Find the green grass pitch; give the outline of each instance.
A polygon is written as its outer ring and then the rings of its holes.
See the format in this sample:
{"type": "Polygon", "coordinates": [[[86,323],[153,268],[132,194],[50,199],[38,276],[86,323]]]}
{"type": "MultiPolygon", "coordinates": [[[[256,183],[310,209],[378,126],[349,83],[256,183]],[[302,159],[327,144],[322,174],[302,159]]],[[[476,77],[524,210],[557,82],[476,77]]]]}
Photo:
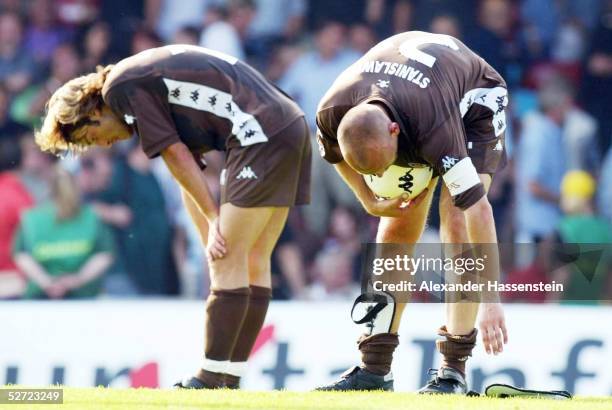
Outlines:
{"type": "MultiPolygon", "coordinates": [[[[426,410],[455,409],[477,410],[482,409],[584,409],[595,410],[612,408],[612,397],[580,397],[569,400],[529,399],[500,399],[447,396],[421,396],[411,393],[359,392],[344,393],[340,392],[290,392],[286,391],[262,392],[222,390],[210,391],[180,390],[123,389],[88,388],[65,388],[64,393],[64,405],[41,405],[9,406],[15,409],[20,408],[49,410],[53,409],[70,410],[97,410],[114,409],[118,410],[173,409],[270,409],[371,409],[375,410],[392,409],[422,409],[426,410]]],[[[0,405],[1,410],[10,407],[6,405],[0,405]]]]}

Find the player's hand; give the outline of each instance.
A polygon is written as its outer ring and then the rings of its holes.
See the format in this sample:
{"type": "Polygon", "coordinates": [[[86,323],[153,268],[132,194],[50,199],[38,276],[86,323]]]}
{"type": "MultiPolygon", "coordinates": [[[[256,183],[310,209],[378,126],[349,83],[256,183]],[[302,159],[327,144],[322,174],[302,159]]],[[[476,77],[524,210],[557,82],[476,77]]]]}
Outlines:
{"type": "Polygon", "coordinates": [[[220,232],[219,223],[219,219],[217,218],[210,222],[209,227],[208,237],[207,244],[207,255],[210,260],[220,259],[224,257],[227,252],[225,239],[223,237],[220,232]]]}
{"type": "Polygon", "coordinates": [[[481,306],[481,317],[479,325],[483,343],[487,353],[497,355],[503,351],[503,345],[508,342],[508,333],[505,325],[505,321],[503,309],[501,303],[483,303],[481,306]]]}
{"type": "Polygon", "coordinates": [[[410,209],[419,205],[427,195],[428,190],[426,187],[418,196],[410,200],[406,197],[409,195],[405,194],[397,198],[385,200],[381,200],[373,199],[368,201],[364,204],[367,212],[373,216],[382,217],[399,217],[405,214],[410,209]]]}

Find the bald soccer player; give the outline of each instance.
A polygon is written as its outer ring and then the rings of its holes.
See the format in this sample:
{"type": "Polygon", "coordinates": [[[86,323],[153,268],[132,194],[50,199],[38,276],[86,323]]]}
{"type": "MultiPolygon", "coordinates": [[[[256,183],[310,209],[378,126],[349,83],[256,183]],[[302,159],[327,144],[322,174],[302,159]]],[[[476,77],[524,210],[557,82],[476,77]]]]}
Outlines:
{"type": "MultiPolygon", "coordinates": [[[[438,177],[443,179],[440,200],[441,241],[445,243],[467,243],[496,244],[497,240],[492,210],[486,194],[494,174],[505,164],[504,137],[506,122],[507,89],[504,80],[489,64],[453,37],[422,32],[405,32],[382,41],[341,74],[320,102],[317,114],[318,140],[321,156],[332,164],[351,188],[367,212],[380,218],[377,236],[377,243],[415,244],[423,232],[438,177]],[[427,164],[433,168],[434,176],[428,188],[406,206],[405,198],[378,200],[364,182],[363,175],[382,175],[390,165],[407,166],[412,163],[427,164]]],[[[346,372],[338,382],[319,388],[325,390],[393,390],[392,355],[398,343],[398,327],[405,304],[393,303],[386,307],[393,314],[379,314],[370,319],[370,331],[358,340],[362,363],[346,372]]],[[[419,391],[423,393],[467,393],[465,364],[475,345],[477,337],[476,321],[479,303],[447,303],[447,322],[439,328],[437,346],[443,361],[435,376],[419,391]]],[[[498,302],[482,304],[480,328],[485,350],[491,354],[501,353],[508,337],[502,307],[498,302]]]]}
{"type": "Polygon", "coordinates": [[[201,47],[174,45],[147,50],[90,74],[68,81],[51,96],[43,125],[36,135],[37,144],[45,151],[81,151],[92,145],[109,147],[118,141],[130,138],[135,133],[139,136],[142,148],[149,158],[161,156],[180,187],[187,208],[207,250],[212,287],[206,307],[204,356],[195,375],[177,383],[176,387],[207,389],[223,387],[237,388],[259,331],[263,325],[271,295],[271,254],[285,224],[290,207],[309,203],[311,153],[308,129],[302,112],[294,102],[251,67],[233,57],[201,47]],[[220,174],[221,196],[220,205],[212,197],[202,171],[205,166],[202,155],[211,150],[226,151],[225,167],[220,174]]]}

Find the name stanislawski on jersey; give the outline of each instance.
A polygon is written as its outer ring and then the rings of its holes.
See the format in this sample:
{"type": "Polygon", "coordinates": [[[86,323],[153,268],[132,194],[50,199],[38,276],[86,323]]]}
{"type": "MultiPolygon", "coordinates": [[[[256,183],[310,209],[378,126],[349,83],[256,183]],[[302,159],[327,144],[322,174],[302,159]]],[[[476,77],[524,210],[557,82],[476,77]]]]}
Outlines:
{"type": "Polygon", "coordinates": [[[421,88],[426,88],[431,82],[430,78],[424,76],[422,72],[414,67],[399,63],[375,60],[376,61],[367,61],[362,64],[360,71],[363,73],[381,73],[389,75],[393,75],[411,82],[417,85],[421,88]]]}

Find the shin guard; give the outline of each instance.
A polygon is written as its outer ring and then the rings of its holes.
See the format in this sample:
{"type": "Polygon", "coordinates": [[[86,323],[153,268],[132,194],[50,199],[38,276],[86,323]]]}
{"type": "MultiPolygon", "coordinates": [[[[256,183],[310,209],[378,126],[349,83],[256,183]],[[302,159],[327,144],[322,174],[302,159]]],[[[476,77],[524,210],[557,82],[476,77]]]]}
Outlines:
{"type": "Polygon", "coordinates": [[[367,371],[377,375],[385,375],[390,373],[394,350],[399,343],[398,335],[394,333],[390,333],[392,324],[396,313],[394,300],[392,295],[386,294],[364,295],[360,295],[356,300],[351,311],[351,317],[356,324],[364,324],[366,327],[366,332],[358,340],[358,347],[361,353],[362,365],[367,371]],[[361,313],[356,312],[357,307],[361,313]]]}

